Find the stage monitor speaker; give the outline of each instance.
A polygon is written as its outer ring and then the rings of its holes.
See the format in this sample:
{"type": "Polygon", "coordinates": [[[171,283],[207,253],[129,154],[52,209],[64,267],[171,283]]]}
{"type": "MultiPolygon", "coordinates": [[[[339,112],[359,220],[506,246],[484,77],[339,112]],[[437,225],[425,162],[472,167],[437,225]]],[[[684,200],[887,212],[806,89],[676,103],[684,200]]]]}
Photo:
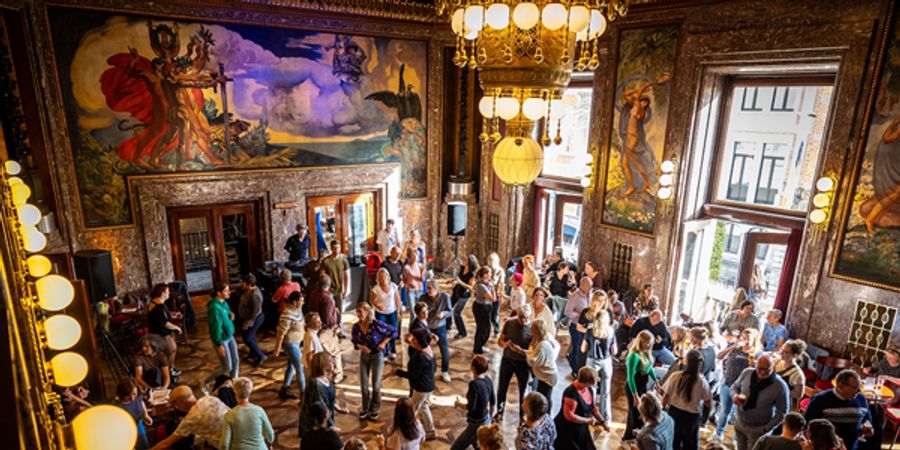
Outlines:
{"type": "Polygon", "coordinates": [[[467,220],[467,204],[463,202],[450,202],[448,205],[448,236],[466,236],[467,220]]]}
{"type": "Polygon", "coordinates": [[[98,302],[116,296],[116,291],[111,252],[104,250],[85,250],[74,253],[73,256],[76,277],[85,281],[88,289],[88,294],[91,302],[98,302]]]}

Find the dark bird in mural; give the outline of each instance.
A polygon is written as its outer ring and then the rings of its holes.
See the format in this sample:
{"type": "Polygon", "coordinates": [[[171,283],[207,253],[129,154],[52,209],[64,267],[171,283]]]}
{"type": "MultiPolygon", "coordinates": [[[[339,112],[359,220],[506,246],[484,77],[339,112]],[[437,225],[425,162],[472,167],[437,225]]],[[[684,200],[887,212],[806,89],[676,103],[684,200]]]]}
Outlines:
{"type": "Polygon", "coordinates": [[[408,118],[413,118],[421,122],[422,114],[422,109],[419,95],[413,91],[413,87],[411,84],[407,85],[404,80],[405,63],[400,68],[399,84],[397,92],[383,91],[375,92],[365,97],[366,100],[375,100],[380,102],[389,108],[396,109],[398,116],[398,122],[408,118]]]}

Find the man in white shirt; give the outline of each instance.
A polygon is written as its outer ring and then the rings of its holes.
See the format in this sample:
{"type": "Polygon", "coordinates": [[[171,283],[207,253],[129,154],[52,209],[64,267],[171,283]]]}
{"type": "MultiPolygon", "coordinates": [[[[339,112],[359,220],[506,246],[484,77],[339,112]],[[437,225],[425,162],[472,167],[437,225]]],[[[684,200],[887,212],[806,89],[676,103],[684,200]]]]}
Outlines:
{"type": "Polygon", "coordinates": [[[394,227],[395,223],[393,219],[387,219],[386,222],[385,227],[377,232],[376,243],[379,251],[385,259],[387,258],[392,247],[400,245],[400,240],[397,231],[394,227]]]}

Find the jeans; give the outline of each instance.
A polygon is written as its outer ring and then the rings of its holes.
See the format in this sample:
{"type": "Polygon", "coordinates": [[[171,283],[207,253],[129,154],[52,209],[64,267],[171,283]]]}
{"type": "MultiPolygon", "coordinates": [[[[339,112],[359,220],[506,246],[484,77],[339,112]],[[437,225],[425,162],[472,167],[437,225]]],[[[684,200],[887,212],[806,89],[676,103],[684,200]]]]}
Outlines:
{"type": "Polygon", "coordinates": [[[457,330],[457,334],[464,337],[467,336],[467,332],[465,324],[463,319],[462,314],[468,301],[468,297],[461,297],[456,299],[453,308],[453,320],[455,324],[457,330]]]}
{"type": "Polygon", "coordinates": [[[371,351],[366,353],[360,352],[360,361],[359,378],[362,400],[361,412],[368,411],[371,416],[379,413],[381,404],[381,382],[384,365],[384,353],[377,351],[371,351]],[[370,393],[369,379],[371,376],[372,388],[370,393]]]}
{"type": "Polygon", "coordinates": [[[265,356],[259,348],[257,341],[256,335],[259,329],[262,325],[265,319],[264,314],[260,313],[254,321],[251,327],[244,331],[243,338],[245,345],[247,345],[250,351],[250,355],[258,360],[262,360],[265,356]]]}
{"type": "Polygon", "coordinates": [[[481,422],[472,423],[467,421],[467,426],[457,438],[451,446],[451,450],[464,450],[473,447],[478,450],[479,448],[476,442],[476,433],[478,428],[483,425],[487,425],[491,423],[490,417],[488,414],[488,418],[481,422]]]}
{"type": "Polygon", "coordinates": [[[598,376],[597,381],[597,395],[599,403],[599,410],[604,420],[611,421],[611,384],[613,372],[612,358],[596,359],[588,357],[586,360],[586,366],[590,367],[596,371],[598,376]]]}
{"type": "Polygon", "coordinates": [[[500,325],[499,314],[500,304],[499,300],[491,303],[491,323],[492,321],[494,335],[500,334],[500,325]]]}
{"type": "Polygon", "coordinates": [[[581,366],[581,346],[584,334],[578,331],[575,324],[569,324],[570,344],[567,354],[567,359],[573,375],[576,376],[581,366]]]}
{"type": "Polygon", "coordinates": [[[410,308],[409,294],[408,290],[406,286],[400,288],[400,292],[401,302],[404,308],[410,308]]]}
{"type": "Polygon", "coordinates": [[[488,341],[490,336],[491,324],[490,320],[491,308],[491,304],[475,303],[473,305],[473,313],[475,317],[476,325],[476,329],[474,339],[473,353],[478,354],[484,353],[484,347],[488,341]]]}
{"type": "Polygon", "coordinates": [[[433,418],[428,401],[429,402],[432,392],[423,392],[413,391],[411,398],[412,407],[421,421],[426,434],[431,434],[435,432],[435,427],[433,418]]]}
{"type": "Polygon", "coordinates": [[[520,417],[524,416],[524,411],[522,404],[528,384],[530,369],[526,360],[515,360],[505,357],[501,359],[499,371],[499,379],[497,395],[497,405],[498,414],[502,414],[505,408],[507,393],[513,374],[516,378],[518,387],[518,394],[520,417]]]}
{"type": "Polygon", "coordinates": [[[224,356],[218,354],[217,350],[214,349],[220,361],[220,366],[205,379],[205,383],[208,383],[220,375],[228,375],[233,379],[238,378],[239,368],[239,354],[236,342],[234,337],[230,337],[221,343],[224,348],[224,356]]]}
{"type": "Polygon", "coordinates": [[[673,450],[699,450],[699,439],[700,417],[700,413],[691,413],[680,409],[670,405],[668,413],[673,419],[675,423],[675,429],[673,446],[673,450]]]}
{"type": "Polygon", "coordinates": [[[552,394],[553,386],[543,381],[538,380],[537,385],[536,392],[543,394],[547,401],[547,414],[551,417],[555,417],[552,413],[552,394]]]}
{"type": "Polygon", "coordinates": [[[440,349],[441,359],[441,372],[445,373],[449,373],[450,355],[449,345],[447,335],[447,329],[442,325],[440,328],[431,328],[430,332],[438,337],[438,344],[440,349]]]}
{"type": "Polygon", "coordinates": [[[294,372],[296,371],[300,392],[303,392],[305,385],[305,381],[304,370],[302,362],[301,343],[297,342],[298,343],[283,343],[282,348],[288,359],[288,364],[285,372],[283,386],[284,390],[289,388],[294,376],[294,372]]]}
{"type": "Polygon", "coordinates": [[[722,437],[730,418],[734,413],[730,387],[727,383],[720,383],[719,402],[719,408],[717,416],[716,430],[715,432],[717,436],[722,437]]]}
{"type": "MultiPolygon", "coordinates": [[[[393,313],[387,314],[383,314],[375,312],[376,319],[381,321],[389,325],[398,330],[399,335],[398,322],[398,312],[396,311],[393,313]]],[[[396,354],[396,338],[392,338],[386,347],[387,354],[396,354]]]]}
{"type": "Polygon", "coordinates": [[[652,354],[654,361],[658,361],[664,365],[669,366],[673,364],[676,360],[675,356],[672,351],[665,347],[658,350],[652,350],[652,354]]]}
{"type": "Polygon", "coordinates": [[[568,301],[567,297],[551,296],[548,303],[551,308],[554,314],[554,318],[559,322],[562,317],[565,317],[563,313],[565,306],[568,301]]]}

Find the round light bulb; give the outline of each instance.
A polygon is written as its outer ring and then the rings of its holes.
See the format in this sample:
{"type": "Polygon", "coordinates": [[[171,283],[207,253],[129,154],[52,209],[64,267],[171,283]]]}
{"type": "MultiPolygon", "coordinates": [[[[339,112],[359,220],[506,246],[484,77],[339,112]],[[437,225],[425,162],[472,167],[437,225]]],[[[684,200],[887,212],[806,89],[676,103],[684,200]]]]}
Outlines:
{"type": "Polygon", "coordinates": [[[12,160],[9,160],[4,163],[5,172],[9,175],[17,175],[21,172],[22,168],[20,164],[16,161],[12,160]]]}
{"type": "Polygon", "coordinates": [[[27,226],[34,226],[38,224],[41,218],[41,213],[39,209],[35,206],[30,204],[25,204],[17,207],[17,213],[20,224],[27,226]]]}
{"type": "Polygon", "coordinates": [[[580,32],[576,33],[576,41],[581,42],[587,41],[588,39],[588,32],[585,30],[580,32]]]}
{"type": "Polygon", "coordinates": [[[563,117],[567,112],[568,106],[564,104],[561,99],[552,99],[550,102],[550,120],[557,120],[563,117]]]}
{"type": "Polygon", "coordinates": [[[568,17],[566,7],[560,3],[550,3],[543,7],[541,15],[541,20],[544,27],[552,31],[557,30],[564,26],[568,17]]]}
{"type": "Polygon", "coordinates": [[[11,186],[18,184],[23,184],[24,182],[21,178],[14,176],[12,176],[7,178],[7,183],[10,187],[11,186]]]}
{"type": "Polygon", "coordinates": [[[525,2],[517,5],[513,11],[513,21],[517,27],[523,30],[527,30],[533,28],[538,23],[540,16],[540,11],[537,5],[532,2],[525,2]]]}
{"type": "Polygon", "coordinates": [[[464,20],[465,10],[462,8],[458,8],[454,13],[451,20],[451,28],[454,33],[458,35],[462,33],[464,28],[464,20]]]}
{"type": "Polygon", "coordinates": [[[464,35],[464,39],[470,41],[476,40],[477,39],[479,34],[478,30],[470,29],[466,29],[466,34],[464,35]]]}
{"type": "Polygon", "coordinates": [[[673,182],[673,176],[670,174],[662,174],[659,178],[659,184],[664,187],[672,186],[673,182]]]}
{"type": "Polygon", "coordinates": [[[522,111],[526,118],[533,121],[540,119],[546,112],[546,101],[540,98],[527,98],[522,105],[522,111]]]}
{"type": "Polygon", "coordinates": [[[492,118],[495,116],[494,105],[494,98],[491,96],[484,96],[479,102],[479,111],[483,117],[488,118],[492,118]]]}
{"type": "Polygon", "coordinates": [[[27,201],[31,195],[31,190],[26,184],[22,183],[18,183],[10,186],[11,191],[12,199],[14,206],[24,205],[27,201]]]}
{"type": "Polygon", "coordinates": [[[818,179],[816,183],[816,187],[818,191],[824,192],[828,192],[832,190],[834,186],[834,182],[832,178],[828,177],[823,177],[818,179]]]}
{"type": "Polygon", "coordinates": [[[670,160],[667,160],[662,162],[661,167],[661,171],[664,173],[671,173],[674,171],[675,167],[674,163],[670,160]]]}
{"type": "Polygon", "coordinates": [[[820,209],[815,209],[810,213],[809,218],[810,222],[814,224],[819,224],[823,223],[827,219],[827,215],[824,210],[820,209]]]}
{"type": "Polygon", "coordinates": [[[88,372],[88,363],[82,355],[72,352],[63,352],[55,356],[50,360],[50,364],[56,385],[63,387],[75,386],[85,379],[88,372]]]}
{"type": "Polygon", "coordinates": [[[37,254],[38,255],[32,255],[27,258],[26,263],[30,276],[37,278],[43,277],[43,276],[48,274],[52,269],[52,263],[46,256],[37,254]]]}
{"type": "Polygon", "coordinates": [[[605,17],[601,11],[595,9],[591,11],[590,15],[589,30],[589,37],[592,39],[604,33],[607,27],[607,21],[605,17]]]}
{"type": "Polygon", "coordinates": [[[669,199],[672,195],[672,191],[670,188],[666,187],[661,187],[657,192],[658,199],[665,200],[669,199]]]}
{"type": "Polygon", "coordinates": [[[38,300],[38,306],[47,311],[58,311],[67,307],[72,301],[74,297],[74,288],[69,280],[59,275],[51,274],[37,280],[35,284],[38,300]]]}
{"type": "Polygon", "coordinates": [[[34,226],[22,226],[20,230],[22,237],[25,250],[32,254],[43,250],[47,243],[46,236],[42,233],[34,226]]]}
{"type": "Polygon", "coordinates": [[[515,98],[509,97],[501,97],[497,99],[496,108],[497,115],[504,120],[511,120],[519,114],[519,102],[515,98]]]}
{"type": "Polygon", "coordinates": [[[580,185],[584,188],[586,188],[590,186],[591,185],[591,181],[590,178],[586,177],[582,177],[580,181],[580,185]]]}
{"type": "Polygon", "coordinates": [[[572,93],[568,94],[564,94],[562,97],[562,101],[567,105],[573,108],[577,107],[579,103],[579,97],[575,94],[570,94],[572,93]]]}
{"type": "Polygon", "coordinates": [[[464,18],[464,27],[468,30],[477,32],[481,31],[483,27],[484,9],[482,5],[474,5],[466,8],[464,18]]]}
{"type": "Polygon", "coordinates": [[[72,426],[75,444],[75,450],[121,450],[133,448],[137,442],[138,432],[136,424],[129,413],[120,407],[112,405],[101,405],[92,407],[77,415],[72,422],[72,426]]]}
{"type": "Polygon", "coordinates": [[[504,29],[509,25],[510,19],[510,12],[508,4],[498,3],[494,3],[489,6],[486,12],[485,17],[487,25],[493,29],[499,30],[504,29]]]}
{"type": "Polygon", "coordinates": [[[82,331],[80,324],[73,317],[63,314],[60,314],[49,317],[44,323],[45,331],[47,338],[47,344],[50,349],[57,350],[65,350],[72,347],[79,341],[82,331]]]}
{"type": "Polygon", "coordinates": [[[819,193],[813,197],[813,203],[815,207],[819,208],[823,208],[827,206],[830,202],[830,196],[824,193],[819,193]]]}
{"type": "Polygon", "coordinates": [[[569,30],[572,32],[578,33],[585,30],[589,24],[590,18],[590,12],[585,6],[574,6],[570,9],[569,26],[569,30]]]}

